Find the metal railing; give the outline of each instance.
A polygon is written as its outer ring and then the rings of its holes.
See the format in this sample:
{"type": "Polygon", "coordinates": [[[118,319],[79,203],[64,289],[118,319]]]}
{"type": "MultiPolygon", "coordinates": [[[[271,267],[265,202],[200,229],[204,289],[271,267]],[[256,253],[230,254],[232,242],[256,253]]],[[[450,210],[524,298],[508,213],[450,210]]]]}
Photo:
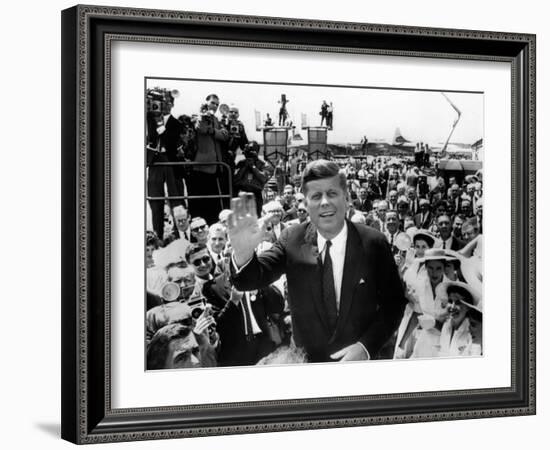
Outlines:
{"type": "Polygon", "coordinates": [[[215,165],[220,166],[226,170],[228,174],[228,194],[221,194],[221,188],[219,182],[219,178],[216,180],[219,194],[217,195],[202,195],[194,196],[190,195],[178,196],[173,196],[151,197],[146,194],[146,199],[150,201],[165,200],[179,200],[208,199],[217,198],[221,199],[226,198],[232,199],[232,179],[233,175],[230,166],[224,162],[195,162],[179,161],[177,162],[159,162],[151,163],[148,167],[155,166],[202,166],[215,165]]]}

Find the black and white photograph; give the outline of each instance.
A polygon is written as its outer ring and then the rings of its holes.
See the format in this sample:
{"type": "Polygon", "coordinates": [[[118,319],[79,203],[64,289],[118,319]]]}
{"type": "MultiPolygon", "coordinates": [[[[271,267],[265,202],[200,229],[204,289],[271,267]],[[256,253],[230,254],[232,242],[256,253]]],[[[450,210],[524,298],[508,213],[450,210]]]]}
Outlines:
{"type": "Polygon", "coordinates": [[[175,77],[144,79],[145,222],[144,363],[146,370],[325,363],[347,363],[363,361],[483,357],[483,215],[484,93],[480,91],[443,91],[393,87],[296,84],[239,80],[184,79],[175,77]]]}
{"type": "MultiPolygon", "coordinates": [[[[519,449],[540,437],[543,389],[536,382],[545,361],[537,357],[536,341],[544,337],[535,320],[545,302],[536,302],[537,224],[537,195],[536,171],[545,166],[543,151],[537,165],[536,142],[544,138],[535,124],[543,86],[535,78],[545,66],[537,55],[545,28],[529,3],[519,8],[477,4],[448,10],[436,2],[354,5],[238,2],[160,2],[164,4],[64,5],[60,18],[61,83],[43,79],[61,99],[61,126],[41,134],[60,141],[61,277],[61,306],[56,310],[40,300],[32,318],[59,335],[55,343],[26,327],[37,359],[15,346],[14,350],[48,373],[46,359],[57,367],[52,376],[61,395],[61,437],[74,444],[109,443],[189,438],[190,445],[242,447],[245,439],[255,448],[335,447],[345,442],[366,442],[368,446],[424,448],[428,440],[455,449],[467,441],[519,449]],[[61,347],[57,364],[48,349],[61,347]],[[55,310],[57,322],[44,313],[55,310]]],[[[15,410],[42,417],[40,404],[52,396],[51,381],[29,382],[35,371],[12,371],[30,396],[14,392],[15,410]]],[[[48,191],[36,205],[14,190],[13,198],[27,209],[24,218],[51,204],[48,191]]],[[[8,85],[34,88],[30,76],[8,85]]],[[[16,442],[28,431],[9,428],[16,442]]],[[[44,160],[39,173],[51,177],[44,160]]],[[[27,284],[14,279],[9,283],[19,289],[27,284]]]]}

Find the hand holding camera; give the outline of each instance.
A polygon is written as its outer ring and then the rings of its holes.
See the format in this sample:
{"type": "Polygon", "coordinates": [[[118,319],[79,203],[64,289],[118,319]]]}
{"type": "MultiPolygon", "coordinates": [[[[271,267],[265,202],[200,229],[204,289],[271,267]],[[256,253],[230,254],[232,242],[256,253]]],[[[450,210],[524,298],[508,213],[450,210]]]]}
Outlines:
{"type": "Polygon", "coordinates": [[[193,331],[196,334],[201,335],[211,327],[216,325],[215,319],[212,315],[212,311],[211,306],[207,305],[200,316],[197,319],[193,331]]]}

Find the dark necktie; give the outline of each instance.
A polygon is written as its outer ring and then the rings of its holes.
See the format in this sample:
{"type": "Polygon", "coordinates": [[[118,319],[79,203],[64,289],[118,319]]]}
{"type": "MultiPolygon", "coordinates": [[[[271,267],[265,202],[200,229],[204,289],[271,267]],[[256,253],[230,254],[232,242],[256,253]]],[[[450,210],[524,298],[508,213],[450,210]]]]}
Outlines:
{"type": "Polygon", "coordinates": [[[323,297],[331,330],[334,330],[336,326],[337,316],[337,311],[335,287],[334,282],[332,261],[330,253],[330,249],[332,244],[331,241],[326,241],[326,247],[323,265],[322,287],[323,297]]]}
{"type": "Polygon", "coordinates": [[[446,249],[446,242],[444,239],[443,244],[443,249],[446,249]]]}
{"type": "Polygon", "coordinates": [[[241,302],[243,308],[244,314],[244,328],[245,336],[248,337],[252,335],[251,317],[251,313],[248,302],[248,297],[249,293],[245,292],[243,295],[241,302]]]}

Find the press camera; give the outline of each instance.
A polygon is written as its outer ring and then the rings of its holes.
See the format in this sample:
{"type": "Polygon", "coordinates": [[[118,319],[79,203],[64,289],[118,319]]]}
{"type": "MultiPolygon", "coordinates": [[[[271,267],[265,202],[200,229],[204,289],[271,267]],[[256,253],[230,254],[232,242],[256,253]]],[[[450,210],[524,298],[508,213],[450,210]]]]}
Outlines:
{"type": "Polygon", "coordinates": [[[201,295],[197,295],[191,296],[188,300],[184,300],[184,292],[187,288],[187,286],[172,282],[166,282],[161,289],[161,296],[165,302],[183,301],[188,305],[191,310],[191,314],[194,319],[196,319],[202,314],[206,307],[206,303],[205,298],[201,295]]]}
{"type": "Polygon", "coordinates": [[[155,113],[163,115],[169,114],[174,104],[175,98],[179,97],[179,91],[175,90],[169,90],[164,88],[160,88],[156,87],[147,90],[146,97],[146,102],[147,112],[155,113]]]}
{"type": "Polygon", "coordinates": [[[196,295],[189,298],[185,303],[189,306],[191,310],[191,314],[194,319],[197,319],[204,311],[206,307],[206,302],[205,298],[201,295],[196,295]]]}

